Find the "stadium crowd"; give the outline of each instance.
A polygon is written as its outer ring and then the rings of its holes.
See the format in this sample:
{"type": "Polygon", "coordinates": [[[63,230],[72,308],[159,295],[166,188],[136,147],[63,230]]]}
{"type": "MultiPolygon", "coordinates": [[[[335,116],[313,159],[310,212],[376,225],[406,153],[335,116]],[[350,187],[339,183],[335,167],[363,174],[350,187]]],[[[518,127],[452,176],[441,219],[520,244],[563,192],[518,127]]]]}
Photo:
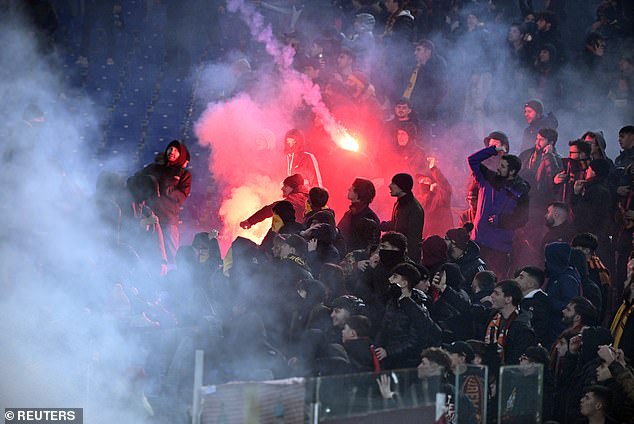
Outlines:
{"type": "MultiPolygon", "coordinates": [[[[634,423],[634,320],[628,320],[634,311],[634,141],[633,108],[634,67],[632,4],[623,0],[592,1],[596,16],[577,16],[574,1],[545,0],[542,10],[533,10],[533,0],[505,1],[362,0],[307,3],[289,26],[281,25],[294,2],[260,2],[253,5],[277,20],[277,36],[294,49],[293,68],[315,84],[336,121],[365,137],[366,162],[354,170],[365,169],[367,173],[344,182],[347,187],[346,211],[331,209],[329,186],[346,174],[336,173],[336,146],[308,105],[296,111],[296,127],[283,136],[288,167],[280,198],[239,223],[245,230],[271,217],[270,229],[260,244],[238,236],[223,257],[216,232],[197,232],[190,245],[179,242],[180,211],[193,190],[189,150],[175,139],[154,162],[128,178],[106,172],[100,176],[95,197],[103,220],[103,244],[115,246],[131,280],[117,282],[107,308],[123,327],[152,330],[179,329],[178,337],[153,348],[145,367],[149,380],[157,384],[159,374],[172,373],[159,389],[189,396],[189,360],[195,347],[205,348],[209,382],[305,377],[427,367],[431,361],[452,376],[463,364],[488,365],[491,387],[495,387],[499,366],[538,363],[544,366],[543,420],[561,423],[634,423]],[[459,124],[481,140],[467,155],[453,154],[470,171],[467,183],[446,176],[436,158],[439,131],[459,124]],[[380,216],[372,208],[378,191],[370,171],[388,160],[388,193],[395,199],[391,215],[380,216]],[[501,118],[509,105],[523,109],[526,126],[521,137],[510,137],[501,118]],[[623,117],[617,132],[601,132],[596,116],[623,117]],[[578,137],[561,147],[558,126],[574,127],[578,137]],[[452,206],[452,194],[468,199],[460,214],[452,206]],[[620,155],[609,158],[609,141],[618,138],[620,155]],[[322,15],[323,30],[302,31],[302,25],[315,25],[322,15]],[[553,111],[560,111],[570,122],[560,122],[553,111]]],[[[240,83],[233,94],[258,86],[257,59],[242,62],[240,83]]],[[[392,396],[388,381],[379,379],[375,390],[384,397],[392,396]]],[[[37,126],[38,111],[26,111],[25,121],[37,126]]],[[[227,27],[218,44],[233,34],[227,27]]],[[[221,16],[229,12],[212,2],[221,16]]]]}

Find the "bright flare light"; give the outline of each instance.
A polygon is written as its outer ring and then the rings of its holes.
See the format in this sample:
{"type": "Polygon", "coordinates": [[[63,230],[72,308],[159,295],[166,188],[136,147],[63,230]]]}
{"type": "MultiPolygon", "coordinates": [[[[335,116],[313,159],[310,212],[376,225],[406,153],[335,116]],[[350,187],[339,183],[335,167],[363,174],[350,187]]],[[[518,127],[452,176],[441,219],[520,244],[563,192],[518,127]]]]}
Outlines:
{"type": "Polygon", "coordinates": [[[338,146],[345,150],[356,152],[358,152],[360,148],[359,144],[356,139],[349,134],[346,130],[342,128],[339,132],[340,132],[337,138],[337,142],[338,146]]]}

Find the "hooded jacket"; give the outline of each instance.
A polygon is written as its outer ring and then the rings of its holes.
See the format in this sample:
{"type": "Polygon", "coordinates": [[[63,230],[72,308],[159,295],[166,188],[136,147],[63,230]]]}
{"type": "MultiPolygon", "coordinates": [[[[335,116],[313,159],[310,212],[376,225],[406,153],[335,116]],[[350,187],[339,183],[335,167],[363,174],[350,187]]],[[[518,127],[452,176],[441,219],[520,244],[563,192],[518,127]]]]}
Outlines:
{"type": "Polygon", "coordinates": [[[562,317],[561,312],[566,306],[572,298],[582,295],[581,281],[579,273],[571,264],[571,252],[572,248],[566,243],[560,242],[557,242],[546,245],[545,252],[546,271],[548,279],[543,288],[549,297],[551,302],[551,321],[554,331],[551,335],[555,337],[564,330],[564,325],[561,320],[562,317]]]}
{"type": "Polygon", "coordinates": [[[518,176],[511,180],[503,179],[494,172],[482,164],[483,161],[496,155],[497,151],[495,147],[487,147],[469,156],[468,162],[478,186],[478,206],[474,222],[473,239],[478,245],[502,252],[511,252],[514,232],[518,228],[524,226],[528,220],[529,212],[529,195],[530,187],[528,183],[518,176]]]}
{"type": "Polygon", "coordinates": [[[160,197],[151,200],[147,203],[159,218],[161,225],[167,224],[172,225],[178,224],[181,207],[190,193],[192,177],[190,173],[185,168],[190,159],[190,155],[185,144],[177,140],[173,140],[166,148],[164,154],[164,163],[157,162],[149,165],[139,172],[138,175],[149,175],[153,176],[158,180],[160,193],[160,197]],[[167,152],[170,147],[176,147],[180,154],[177,160],[173,162],[168,162],[168,157],[167,152]]]}
{"type": "Polygon", "coordinates": [[[478,272],[486,270],[486,264],[480,256],[480,247],[470,239],[462,256],[453,261],[460,269],[460,271],[468,286],[473,280],[473,279],[478,272]]]}

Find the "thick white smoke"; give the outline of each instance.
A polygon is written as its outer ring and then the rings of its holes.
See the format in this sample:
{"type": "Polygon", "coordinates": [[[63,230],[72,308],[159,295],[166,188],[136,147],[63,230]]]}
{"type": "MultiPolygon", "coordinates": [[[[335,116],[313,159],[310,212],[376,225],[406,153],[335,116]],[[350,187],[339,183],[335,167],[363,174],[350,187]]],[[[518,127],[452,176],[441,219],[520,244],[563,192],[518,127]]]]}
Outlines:
{"type": "Polygon", "coordinates": [[[84,422],[143,422],[141,394],[131,381],[130,370],[143,364],[142,354],[123,334],[115,313],[121,302],[108,303],[117,281],[127,286],[132,283],[124,263],[114,261],[115,251],[106,247],[101,239],[104,223],[98,219],[92,193],[100,166],[91,158],[98,142],[97,111],[62,84],[56,56],[42,57],[29,33],[12,16],[11,23],[0,18],[0,95],[3,99],[3,118],[0,129],[3,139],[0,149],[3,165],[0,170],[2,226],[0,230],[0,308],[3,312],[0,328],[4,344],[0,352],[0,407],[84,407],[84,422]],[[37,105],[44,113],[45,121],[28,123],[22,119],[22,112],[30,104],[37,105]]]}

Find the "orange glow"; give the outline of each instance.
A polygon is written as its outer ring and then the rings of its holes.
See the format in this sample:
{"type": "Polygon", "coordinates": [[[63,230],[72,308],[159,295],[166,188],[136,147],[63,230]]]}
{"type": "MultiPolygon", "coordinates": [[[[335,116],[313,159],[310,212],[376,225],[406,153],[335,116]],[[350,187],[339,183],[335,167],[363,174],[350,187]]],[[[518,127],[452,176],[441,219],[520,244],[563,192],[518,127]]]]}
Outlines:
{"type": "Polygon", "coordinates": [[[336,144],[341,148],[348,151],[359,152],[360,148],[358,141],[348,133],[346,129],[342,128],[339,129],[339,133],[335,139],[336,144]]]}

